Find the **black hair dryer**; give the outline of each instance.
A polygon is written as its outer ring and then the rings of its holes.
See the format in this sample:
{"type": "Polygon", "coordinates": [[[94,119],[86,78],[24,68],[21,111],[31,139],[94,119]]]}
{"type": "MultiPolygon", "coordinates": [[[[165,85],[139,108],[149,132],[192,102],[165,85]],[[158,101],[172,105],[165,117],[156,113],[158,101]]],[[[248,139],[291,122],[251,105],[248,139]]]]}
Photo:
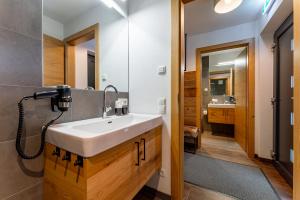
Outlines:
{"type": "Polygon", "coordinates": [[[64,85],[60,85],[62,86],[57,86],[55,90],[38,92],[34,93],[33,96],[27,96],[22,98],[18,104],[19,112],[19,122],[16,139],[16,149],[20,157],[24,159],[32,159],[36,158],[42,154],[44,150],[45,142],[45,138],[48,127],[61,117],[64,112],[68,111],[71,105],[72,100],[71,95],[71,90],[70,86],[64,85]],[[44,126],[42,127],[41,138],[41,144],[39,149],[37,153],[33,155],[26,155],[23,149],[22,148],[21,144],[23,132],[24,116],[25,116],[24,109],[23,101],[25,101],[31,99],[38,100],[43,99],[47,99],[50,98],[51,100],[51,107],[53,112],[61,111],[61,113],[54,119],[49,122],[44,126]]]}
{"type": "Polygon", "coordinates": [[[70,86],[66,85],[60,85],[62,86],[57,86],[56,90],[50,91],[46,91],[38,92],[34,93],[33,98],[36,100],[40,99],[51,98],[51,105],[52,111],[56,112],[59,111],[65,112],[66,111],[70,108],[72,100],[71,95],[71,90],[70,86]]]}

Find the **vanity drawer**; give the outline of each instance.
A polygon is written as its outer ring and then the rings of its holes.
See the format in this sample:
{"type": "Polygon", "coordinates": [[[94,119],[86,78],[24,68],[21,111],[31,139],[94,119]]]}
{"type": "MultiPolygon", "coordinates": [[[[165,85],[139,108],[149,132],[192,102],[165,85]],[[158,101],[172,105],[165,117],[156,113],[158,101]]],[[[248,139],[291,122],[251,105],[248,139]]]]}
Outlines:
{"type": "Polygon", "coordinates": [[[208,108],[208,122],[211,123],[228,124],[234,124],[235,122],[235,109],[233,108],[208,108]]]}

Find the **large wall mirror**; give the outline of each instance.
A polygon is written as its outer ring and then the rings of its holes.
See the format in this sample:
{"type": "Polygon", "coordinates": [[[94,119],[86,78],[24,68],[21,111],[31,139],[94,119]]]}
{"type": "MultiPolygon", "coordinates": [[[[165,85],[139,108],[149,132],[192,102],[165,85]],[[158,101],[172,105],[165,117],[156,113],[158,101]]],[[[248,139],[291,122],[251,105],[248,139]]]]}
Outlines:
{"type": "Polygon", "coordinates": [[[242,83],[235,81],[238,80],[245,80],[245,78],[239,78],[242,77],[246,77],[246,74],[242,73],[239,68],[239,64],[240,60],[246,60],[240,58],[246,50],[245,46],[240,48],[236,48],[208,53],[203,55],[203,57],[208,57],[209,61],[206,66],[203,66],[204,70],[203,75],[204,80],[208,79],[209,89],[211,97],[220,96],[235,96],[236,90],[239,90],[240,86],[238,85],[242,83]]]}
{"type": "Polygon", "coordinates": [[[64,84],[70,85],[73,88],[79,89],[102,90],[109,84],[115,85],[120,92],[128,92],[128,23],[126,15],[126,1],[118,0],[43,0],[43,86],[52,86],[64,84]]]}

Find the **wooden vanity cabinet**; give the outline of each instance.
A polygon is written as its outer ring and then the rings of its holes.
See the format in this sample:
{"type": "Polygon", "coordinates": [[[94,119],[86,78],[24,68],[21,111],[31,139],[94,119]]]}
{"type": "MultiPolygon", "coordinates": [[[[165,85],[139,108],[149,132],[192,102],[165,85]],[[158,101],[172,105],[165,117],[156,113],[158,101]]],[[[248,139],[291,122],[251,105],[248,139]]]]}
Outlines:
{"type": "Polygon", "coordinates": [[[83,167],[73,166],[78,156],[71,153],[71,162],[63,161],[62,159],[66,152],[65,150],[60,150],[60,158],[52,154],[56,147],[50,144],[46,144],[45,157],[44,194],[44,200],[51,200],[69,199],[80,200],[123,200],[132,199],[138,192],[161,167],[161,139],[162,127],[160,126],[137,137],[93,157],[89,158],[83,158],[83,167]]]}
{"type": "Polygon", "coordinates": [[[235,124],[235,109],[233,108],[208,108],[208,122],[211,123],[228,124],[235,124]]]}

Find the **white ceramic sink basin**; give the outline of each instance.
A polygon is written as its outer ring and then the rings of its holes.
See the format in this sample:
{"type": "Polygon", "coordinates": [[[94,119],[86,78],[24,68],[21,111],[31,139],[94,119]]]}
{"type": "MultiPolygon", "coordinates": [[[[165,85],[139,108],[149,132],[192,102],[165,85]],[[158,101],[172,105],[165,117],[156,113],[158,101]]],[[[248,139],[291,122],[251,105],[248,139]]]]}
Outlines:
{"type": "Polygon", "coordinates": [[[235,108],[236,105],[234,104],[208,104],[208,107],[211,108],[235,108]]]}
{"type": "Polygon", "coordinates": [[[115,116],[103,119],[104,118],[97,118],[60,124],[52,125],[48,130],[46,136],[46,141],[49,143],[66,150],[84,157],[91,157],[133,138],[162,124],[162,117],[159,115],[129,114],[125,116],[115,116]]]}

